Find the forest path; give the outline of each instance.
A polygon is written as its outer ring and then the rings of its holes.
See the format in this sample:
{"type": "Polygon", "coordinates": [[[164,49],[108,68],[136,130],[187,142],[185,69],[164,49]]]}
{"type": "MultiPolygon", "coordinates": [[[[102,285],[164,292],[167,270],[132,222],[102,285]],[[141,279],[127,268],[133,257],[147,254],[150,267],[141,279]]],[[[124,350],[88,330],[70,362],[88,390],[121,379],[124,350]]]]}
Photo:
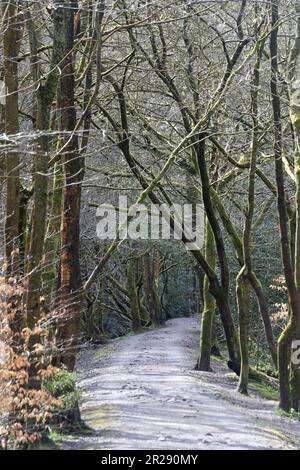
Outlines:
{"type": "Polygon", "coordinates": [[[106,346],[84,352],[79,359],[78,367],[80,371],[79,387],[82,395],[81,413],[85,423],[95,431],[88,435],[63,439],[62,447],[66,449],[243,449],[287,449],[300,448],[300,424],[292,419],[274,414],[274,402],[255,398],[240,397],[234,390],[233,384],[228,386],[221,384],[217,374],[212,374],[202,373],[192,370],[196,360],[196,348],[198,341],[198,321],[192,317],[169,320],[164,327],[132,336],[127,336],[113,341],[106,346]]]}

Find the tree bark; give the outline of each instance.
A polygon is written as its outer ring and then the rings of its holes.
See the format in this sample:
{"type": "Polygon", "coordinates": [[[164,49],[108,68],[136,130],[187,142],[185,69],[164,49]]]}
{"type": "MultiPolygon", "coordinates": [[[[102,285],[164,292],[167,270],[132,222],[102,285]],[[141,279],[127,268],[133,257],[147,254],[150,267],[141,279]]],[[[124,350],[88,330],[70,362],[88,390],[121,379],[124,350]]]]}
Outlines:
{"type": "Polygon", "coordinates": [[[199,142],[197,146],[197,163],[202,185],[202,193],[204,206],[209,223],[215,239],[216,249],[219,264],[221,273],[221,285],[215,293],[211,290],[212,294],[216,295],[216,299],[224,329],[230,357],[232,360],[236,360],[239,356],[239,350],[235,326],[232,317],[228,300],[229,282],[229,272],[224,243],[220,225],[217,219],[210,192],[210,183],[205,158],[205,145],[206,133],[200,133],[198,137],[199,138],[199,142]]]}
{"type": "Polygon", "coordinates": [[[80,268],[80,216],[81,188],[84,171],[84,159],[78,150],[78,137],[74,131],[76,127],[76,113],[74,99],[74,87],[75,89],[73,58],[74,34],[74,13],[76,9],[76,2],[70,2],[68,7],[64,8],[64,20],[65,42],[64,59],[60,82],[58,106],[61,111],[61,129],[66,136],[63,140],[63,164],[65,175],[65,181],[63,193],[63,200],[62,217],[60,274],[61,278],[60,303],[60,313],[58,337],[60,349],[59,360],[70,370],[74,369],[80,334],[80,324],[82,316],[82,284],[80,268]]]}
{"type": "Polygon", "coordinates": [[[143,277],[144,283],[144,289],[151,322],[153,326],[158,327],[161,323],[161,316],[159,299],[156,291],[155,280],[155,276],[154,261],[152,257],[150,257],[150,253],[146,253],[143,258],[144,273],[143,277]]]}
{"type": "MultiPolygon", "coordinates": [[[[273,332],[269,314],[268,305],[262,286],[253,269],[252,271],[247,273],[248,278],[252,288],[255,293],[257,300],[261,317],[263,321],[266,339],[274,365],[277,369],[277,347],[273,332]]],[[[242,240],[228,214],[219,196],[213,188],[211,191],[219,214],[225,228],[232,241],[240,267],[243,267],[243,251],[242,240]]]]}
{"type": "Polygon", "coordinates": [[[53,177],[52,194],[51,206],[45,241],[43,260],[43,280],[45,303],[51,309],[54,305],[54,301],[55,281],[57,277],[58,270],[57,261],[58,250],[60,241],[61,215],[62,209],[62,195],[63,177],[61,167],[62,167],[61,162],[57,162],[54,167],[53,173],[54,173],[53,177]]]}
{"type": "Polygon", "coordinates": [[[17,58],[19,49],[17,44],[19,27],[18,23],[19,19],[18,14],[17,2],[13,0],[6,2],[2,2],[3,24],[3,31],[4,80],[5,88],[5,133],[11,140],[5,153],[6,193],[5,222],[5,271],[7,277],[17,276],[19,272],[19,219],[20,193],[19,170],[20,160],[17,145],[14,141],[17,137],[19,130],[18,103],[18,65],[17,58]]]}
{"type": "Polygon", "coordinates": [[[33,81],[39,85],[36,90],[35,95],[37,112],[36,113],[36,126],[37,136],[35,140],[35,150],[33,174],[33,205],[30,223],[30,230],[26,264],[27,277],[26,290],[26,297],[25,301],[26,305],[27,321],[29,327],[33,328],[37,322],[40,316],[40,302],[42,282],[42,264],[46,226],[48,199],[48,168],[49,152],[47,131],[49,127],[52,103],[55,95],[59,73],[59,68],[60,61],[63,56],[63,9],[60,2],[56,1],[56,7],[53,13],[53,29],[54,33],[53,48],[51,68],[44,85],[40,84],[42,78],[41,72],[39,68],[38,47],[36,28],[31,16],[31,11],[28,3],[25,9],[25,16],[28,32],[31,55],[31,68],[33,81]]]}
{"type": "MultiPolygon", "coordinates": [[[[209,291],[209,282],[207,277],[205,275],[203,289],[203,309],[201,317],[200,343],[199,356],[197,362],[196,369],[203,371],[211,371],[210,358],[211,357],[213,329],[215,312],[215,299],[209,291]]],[[[215,269],[216,259],[216,250],[214,236],[207,219],[206,218],[205,231],[205,258],[213,270],[215,269]]]]}
{"type": "Polygon", "coordinates": [[[278,0],[271,0],[271,13],[272,17],[271,24],[270,48],[271,58],[271,91],[274,127],[274,145],[275,169],[277,192],[277,206],[279,218],[281,241],[281,250],[285,279],[288,293],[291,317],[285,329],[279,338],[278,347],[279,374],[280,390],[280,400],[279,407],[285,411],[289,411],[291,407],[291,400],[289,380],[290,356],[289,352],[295,330],[294,328],[300,317],[300,304],[295,282],[293,264],[291,260],[288,227],[288,221],[286,205],[284,177],[282,157],[282,136],[281,113],[281,107],[278,88],[278,33],[279,17],[278,8],[279,4],[278,0]]]}
{"type": "MultiPolygon", "coordinates": [[[[291,85],[290,96],[290,113],[295,135],[296,144],[294,151],[294,171],[296,187],[296,203],[295,224],[292,225],[295,229],[294,243],[290,244],[295,254],[294,259],[295,281],[298,300],[300,297],[300,156],[299,149],[300,127],[300,106],[299,91],[300,69],[300,1],[298,0],[295,3],[297,22],[297,28],[294,46],[291,52],[290,63],[290,71],[289,76],[291,85]]],[[[298,364],[291,364],[291,395],[293,408],[298,411],[300,399],[300,370],[298,364]]],[[[291,320],[293,324],[292,333],[292,340],[300,340],[300,315],[294,314],[291,320]]]]}
{"type": "Polygon", "coordinates": [[[137,260],[133,258],[129,261],[127,272],[127,285],[128,295],[130,299],[131,308],[132,322],[132,327],[133,331],[137,331],[141,329],[140,306],[138,291],[136,283],[136,268],[137,260]]]}

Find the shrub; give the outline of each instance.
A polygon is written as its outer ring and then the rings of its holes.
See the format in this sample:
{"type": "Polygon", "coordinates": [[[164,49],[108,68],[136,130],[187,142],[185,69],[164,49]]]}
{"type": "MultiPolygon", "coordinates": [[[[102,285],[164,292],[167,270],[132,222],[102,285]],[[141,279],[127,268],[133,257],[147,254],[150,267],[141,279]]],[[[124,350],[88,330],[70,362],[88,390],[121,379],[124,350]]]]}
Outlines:
{"type": "Polygon", "coordinates": [[[62,407],[58,407],[56,410],[54,422],[62,426],[60,427],[68,425],[73,426],[76,422],[80,421],[80,417],[78,407],[79,397],[80,397],[79,393],[76,389],[76,374],[70,372],[65,369],[59,369],[50,377],[43,379],[42,387],[48,394],[57,399],[62,403],[62,407]]]}
{"type": "Polygon", "coordinates": [[[2,424],[0,428],[1,448],[21,448],[25,449],[40,440],[47,431],[49,423],[57,411],[63,407],[63,403],[41,387],[42,381],[56,373],[58,369],[52,367],[50,363],[47,325],[47,318],[42,318],[36,327],[32,330],[24,326],[24,313],[22,300],[23,294],[23,288],[13,279],[8,280],[0,279],[0,336],[5,344],[5,353],[0,366],[0,378],[1,392],[6,397],[5,408],[2,412],[2,424]]]}

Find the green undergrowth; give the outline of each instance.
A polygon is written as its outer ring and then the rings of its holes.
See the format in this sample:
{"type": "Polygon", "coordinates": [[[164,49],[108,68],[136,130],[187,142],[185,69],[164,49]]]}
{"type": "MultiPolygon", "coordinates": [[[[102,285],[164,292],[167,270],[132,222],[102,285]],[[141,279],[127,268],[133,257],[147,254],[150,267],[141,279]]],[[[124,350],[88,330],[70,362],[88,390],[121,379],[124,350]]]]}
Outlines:
{"type": "Polygon", "coordinates": [[[213,364],[215,362],[221,364],[223,364],[226,368],[227,366],[227,360],[225,355],[222,350],[221,352],[222,356],[211,356],[211,363],[213,364]]]}
{"type": "Polygon", "coordinates": [[[279,400],[279,393],[278,388],[276,388],[266,383],[255,381],[257,380],[250,379],[249,381],[249,385],[250,391],[252,390],[258,393],[262,398],[270,400],[277,401],[279,400]]]}
{"type": "Polygon", "coordinates": [[[62,403],[62,407],[57,407],[54,411],[53,421],[51,428],[55,429],[60,432],[64,432],[64,430],[71,431],[75,430],[81,427],[82,423],[80,418],[79,405],[80,394],[76,388],[76,374],[65,369],[61,369],[50,378],[44,379],[42,385],[43,389],[49,393],[53,397],[58,399],[62,403]]]}
{"type": "Polygon", "coordinates": [[[76,373],[67,371],[66,369],[61,369],[50,378],[44,379],[41,387],[52,396],[58,399],[62,404],[62,406],[55,409],[49,427],[47,435],[34,447],[37,450],[59,450],[61,446],[61,441],[67,436],[73,436],[82,435],[90,432],[90,429],[85,424],[81,418],[79,408],[80,394],[76,387],[76,381],[77,377],[76,373]]]}
{"type": "MultiPolygon", "coordinates": [[[[273,378],[268,376],[265,372],[259,371],[251,367],[249,382],[249,390],[251,394],[251,392],[258,393],[260,397],[270,400],[277,401],[279,400],[279,393],[277,380],[273,378]]],[[[221,364],[227,367],[227,360],[223,357],[212,357],[212,363],[221,364]]],[[[226,375],[232,379],[238,380],[238,376],[233,372],[228,372],[226,375]]]]}
{"type": "Polygon", "coordinates": [[[276,412],[278,415],[283,416],[291,417],[297,419],[300,423],[300,412],[298,412],[293,409],[290,410],[290,412],[288,412],[281,410],[278,409],[276,412]]]}

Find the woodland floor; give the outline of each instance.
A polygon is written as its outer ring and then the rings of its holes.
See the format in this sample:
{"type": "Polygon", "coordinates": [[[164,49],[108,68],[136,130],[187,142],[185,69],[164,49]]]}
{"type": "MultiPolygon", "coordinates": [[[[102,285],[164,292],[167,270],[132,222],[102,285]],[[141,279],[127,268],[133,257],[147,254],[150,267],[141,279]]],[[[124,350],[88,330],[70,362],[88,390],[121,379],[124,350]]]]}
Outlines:
{"type": "Polygon", "coordinates": [[[204,373],[193,370],[196,359],[199,334],[198,330],[199,322],[196,318],[181,318],[168,321],[164,327],[135,335],[131,335],[112,341],[107,345],[88,350],[81,354],[78,362],[79,378],[78,385],[82,397],[81,410],[84,421],[92,430],[79,436],[64,437],[60,444],[63,449],[276,449],[300,449],[300,424],[297,420],[275,413],[276,402],[258,397],[253,390],[250,397],[244,397],[235,392],[236,381],[222,363],[218,362],[213,363],[214,373],[204,373]]]}

